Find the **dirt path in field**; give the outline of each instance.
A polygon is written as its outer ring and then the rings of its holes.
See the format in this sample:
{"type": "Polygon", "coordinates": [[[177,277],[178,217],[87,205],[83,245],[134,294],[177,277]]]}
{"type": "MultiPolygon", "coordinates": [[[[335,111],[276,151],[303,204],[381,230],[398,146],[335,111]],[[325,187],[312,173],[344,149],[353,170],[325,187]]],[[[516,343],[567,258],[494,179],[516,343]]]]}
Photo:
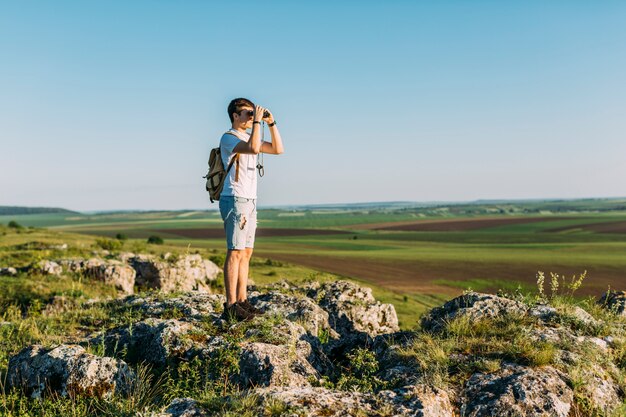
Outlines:
{"type": "MultiPolygon", "coordinates": [[[[387,261],[359,258],[344,258],[328,256],[315,256],[300,254],[289,254],[267,253],[256,251],[261,256],[301,265],[321,271],[364,280],[389,289],[404,292],[412,292],[451,295],[458,295],[461,289],[432,283],[436,280],[462,281],[475,278],[522,282],[533,287],[536,285],[536,272],[540,270],[544,271],[549,281],[549,270],[563,274],[569,280],[573,274],[582,273],[584,269],[556,265],[506,264],[471,262],[438,263],[415,261],[387,261]]],[[[626,272],[616,268],[598,267],[588,269],[587,280],[577,294],[600,296],[609,285],[613,288],[626,288],[626,272]]],[[[496,292],[499,288],[495,286],[481,291],[496,292]]]]}
{"type": "Polygon", "coordinates": [[[576,219],[576,217],[515,217],[511,218],[507,217],[480,217],[482,218],[460,219],[424,220],[357,225],[351,226],[352,229],[363,230],[409,231],[467,231],[509,225],[532,223],[546,221],[570,219],[576,219]]]}

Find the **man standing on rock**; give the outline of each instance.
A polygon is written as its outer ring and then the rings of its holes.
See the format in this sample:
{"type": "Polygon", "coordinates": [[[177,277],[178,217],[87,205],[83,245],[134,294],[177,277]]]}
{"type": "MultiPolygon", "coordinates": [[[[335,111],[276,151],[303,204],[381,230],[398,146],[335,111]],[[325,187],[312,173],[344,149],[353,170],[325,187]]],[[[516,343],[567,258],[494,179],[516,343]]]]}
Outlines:
{"type": "Polygon", "coordinates": [[[272,113],[264,107],[253,104],[250,100],[243,98],[235,98],[228,106],[228,113],[232,126],[221,138],[220,147],[223,165],[227,167],[235,159],[225,180],[219,201],[220,211],[226,233],[227,253],[224,268],[225,289],[227,301],[224,306],[224,317],[240,320],[248,320],[262,312],[251,305],[247,298],[247,285],[250,259],[252,255],[257,224],[257,169],[262,170],[257,160],[258,153],[282,154],[284,150],[281,137],[272,113]],[[271,136],[271,142],[262,141],[262,121],[267,122],[271,136]],[[246,130],[251,128],[251,134],[246,130]]]}

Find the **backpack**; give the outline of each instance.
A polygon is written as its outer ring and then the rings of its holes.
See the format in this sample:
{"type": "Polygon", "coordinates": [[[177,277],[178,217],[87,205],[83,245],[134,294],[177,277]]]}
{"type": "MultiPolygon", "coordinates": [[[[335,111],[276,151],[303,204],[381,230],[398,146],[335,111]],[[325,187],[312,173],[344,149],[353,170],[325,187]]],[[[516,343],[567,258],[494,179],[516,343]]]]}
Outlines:
{"type": "Polygon", "coordinates": [[[220,146],[212,149],[210,155],[208,162],[209,168],[208,173],[202,178],[206,178],[206,191],[209,192],[210,201],[212,203],[218,200],[223,189],[224,183],[227,176],[234,163],[237,163],[237,169],[235,179],[235,181],[238,181],[239,167],[239,154],[236,155],[229,164],[227,169],[224,169],[223,161],[222,160],[220,146]]]}

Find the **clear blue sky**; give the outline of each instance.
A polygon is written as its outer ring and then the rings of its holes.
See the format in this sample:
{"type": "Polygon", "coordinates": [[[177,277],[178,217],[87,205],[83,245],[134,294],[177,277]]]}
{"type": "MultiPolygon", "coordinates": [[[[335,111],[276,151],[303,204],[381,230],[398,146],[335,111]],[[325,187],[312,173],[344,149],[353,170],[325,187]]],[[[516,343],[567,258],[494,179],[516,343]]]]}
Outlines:
{"type": "Polygon", "coordinates": [[[58,206],[79,210],[210,208],[202,178],[209,152],[229,125],[225,108],[231,98],[245,96],[273,110],[284,139],[286,154],[265,157],[266,175],[259,182],[260,205],[408,200],[421,201],[496,198],[564,198],[626,195],[626,2],[610,1],[435,1],[253,2],[167,1],[1,1],[0,5],[0,205],[58,206]]]}

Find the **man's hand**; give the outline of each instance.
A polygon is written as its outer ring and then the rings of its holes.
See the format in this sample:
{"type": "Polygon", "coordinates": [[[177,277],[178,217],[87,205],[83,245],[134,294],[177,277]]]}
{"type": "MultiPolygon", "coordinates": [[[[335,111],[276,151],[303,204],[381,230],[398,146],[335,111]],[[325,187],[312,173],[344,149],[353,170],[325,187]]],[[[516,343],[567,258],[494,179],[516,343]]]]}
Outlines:
{"type": "Polygon", "coordinates": [[[253,121],[258,121],[260,122],[263,118],[264,112],[268,110],[267,109],[259,105],[256,105],[255,108],[253,117],[253,121]]]}
{"type": "Polygon", "coordinates": [[[267,123],[270,124],[274,122],[274,118],[272,113],[267,109],[264,110],[268,113],[269,113],[269,116],[262,119],[267,123]]]}

